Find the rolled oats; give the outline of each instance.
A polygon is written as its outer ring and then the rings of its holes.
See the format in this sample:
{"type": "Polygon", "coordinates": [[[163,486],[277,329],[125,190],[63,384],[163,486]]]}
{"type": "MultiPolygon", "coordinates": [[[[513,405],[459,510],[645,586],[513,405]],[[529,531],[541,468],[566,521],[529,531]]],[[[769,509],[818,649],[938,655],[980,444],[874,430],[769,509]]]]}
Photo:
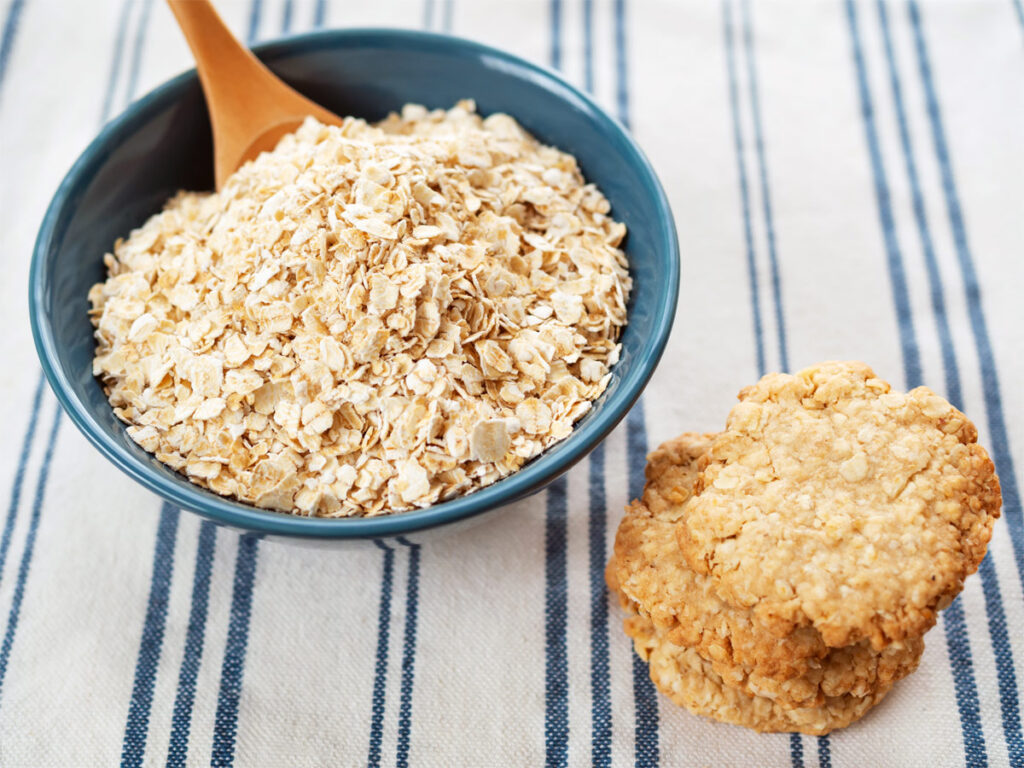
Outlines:
{"type": "Polygon", "coordinates": [[[215,194],[181,192],[105,257],[109,277],[89,291],[97,345],[93,368],[133,441],[198,484],[262,507],[319,516],[373,515],[424,506],[495,482],[564,437],[608,385],[608,369],[617,361],[631,283],[620,244],[626,228],[608,218],[609,204],[594,186],[585,183],[573,157],[538,143],[507,115],[478,116],[468,100],[444,112],[411,105],[374,126],[350,117],[338,128],[309,120],[274,149],[244,166],[215,194]]]}

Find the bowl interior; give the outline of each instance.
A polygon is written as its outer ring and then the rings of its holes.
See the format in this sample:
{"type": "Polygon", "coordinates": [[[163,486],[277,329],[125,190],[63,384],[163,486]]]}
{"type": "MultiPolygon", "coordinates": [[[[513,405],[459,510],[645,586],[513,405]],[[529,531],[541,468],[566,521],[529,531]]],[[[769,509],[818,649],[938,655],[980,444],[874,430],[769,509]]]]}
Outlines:
{"type": "Polygon", "coordinates": [[[33,260],[31,293],[33,328],[45,371],[62,404],[87,437],[123,470],[177,504],[243,530],[315,537],[371,537],[406,532],[461,518],[532,493],[577,461],[613,428],[639,394],[662,351],[675,306],[679,262],[671,216],[662,191],[645,160],[622,130],[590,101],[549,72],[484,46],[427,33],[352,30],[313,33],[262,46],[257,53],[287,82],[335,112],[376,120],[410,102],[445,108],[464,98],[474,98],[481,113],[508,112],[540,140],[576,155],[585,177],[599,186],[611,202],[613,215],[628,226],[627,250],[634,282],[621,359],[607,391],[570,437],[515,474],[484,490],[419,511],[368,519],[317,520],[261,511],[199,489],[140,449],[128,437],[91,373],[94,344],[88,313],[88,288],[105,277],[102,257],[117,239],[145,221],[177,190],[212,188],[212,151],[207,112],[195,72],[186,73],[149,94],[112,123],[83,154],[58,190],[41,230],[33,260]]]}

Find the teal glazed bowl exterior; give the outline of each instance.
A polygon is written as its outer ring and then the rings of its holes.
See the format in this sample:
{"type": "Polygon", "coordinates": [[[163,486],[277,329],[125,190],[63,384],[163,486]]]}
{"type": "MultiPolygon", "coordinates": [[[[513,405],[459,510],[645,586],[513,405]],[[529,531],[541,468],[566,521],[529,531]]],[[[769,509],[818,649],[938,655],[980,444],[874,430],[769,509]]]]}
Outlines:
{"type": "Polygon", "coordinates": [[[93,445],[125,473],[169,502],[222,525],[253,534],[333,541],[394,537],[464,522],[537,492],[590,452],[622,419],[639,396],[664,351],[676,307],[679,276],[678,244],[669,203],[650,165],[623,127],[586,96],[553,72],[492,48],[457,38],[421,32],[390,30],[343,30],[300,35],[256,47],[256,54],[289,84],[336,113],[376,120],[410,102],[445,108],[464,98],[475,99],[480,113],[507,112],[543,142],[575,155],[587,180],[596,183],[611,202],[613,216],[629,228],[625,243],[634,283],[619,361],[606,391],[568,437],[512,475],[488,487],[423,509],[380,517],[333,519],[309,518],[258,509],[202,489],[147,454],[130,439],[91,372],[94,344],[87,299],[88,288],[105,277],[102,258],[116,240],[151,217],[178,189],[212,189],[212,148],[207,112],[195,70],[180,75],[143,97],[107,126],[77,160],[57,190],[42,223],[33,254],[30,276],[30,311],[34,339],[46,377],[67,414],[93,445]]]}

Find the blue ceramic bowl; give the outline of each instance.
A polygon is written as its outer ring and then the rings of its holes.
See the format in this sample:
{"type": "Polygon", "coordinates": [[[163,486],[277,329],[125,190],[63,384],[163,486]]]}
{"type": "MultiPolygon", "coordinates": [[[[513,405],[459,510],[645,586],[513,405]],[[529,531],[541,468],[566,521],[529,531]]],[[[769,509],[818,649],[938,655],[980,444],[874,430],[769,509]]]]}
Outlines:
{"type": "Polygon", "coordinates": [[[212,152],[207,113],[195,70],[180,75],[140,99],[106,127],[71,168],[49,206],[35,245],[30,277],[30,308],[33,334],[43,369],[63,408],[89,441],[128,475],[172,503],[226,526],[251,533],[325,540],[393,537],[468,520],[538,491],[586,455],[610,432],[638,398],[664,350],[676,306],[679,275],[678,245],[669,204],[650,165],[623,127],[555,73],[495,49],[447,36],[398,30],[343,30],[301,35],[257,47],[257,55],[292,86],[333,111],[376,120],[410,102],[445,108],[466,97],[476,99],[480,113],[507,112],[542,141],[576,155],[587,179],[597,184],[611,202],[613,215],[628,226],[627,250],[635,283],[621,357],[607,390],[569,437],[517,472],[487,488],[421,510],[374,518],[330,519],[306,518],[257,509],[198,488],[139,448],[116,419],[90,367],[94,351],[93,329],[87,316],[89,287],[105,278],[102,257],[116,239],[147,220],[176,190],[212,188],[212,152]]]}

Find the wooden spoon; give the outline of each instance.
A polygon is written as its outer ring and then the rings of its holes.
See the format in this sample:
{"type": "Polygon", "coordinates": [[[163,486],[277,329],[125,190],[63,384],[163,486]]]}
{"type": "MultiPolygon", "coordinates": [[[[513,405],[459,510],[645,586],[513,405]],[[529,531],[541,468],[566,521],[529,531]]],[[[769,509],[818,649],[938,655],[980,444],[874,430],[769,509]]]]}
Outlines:
{"type": "Polygon", "coordinates": [[[167,0],[194,55],[211,119],[214,145],[215,177],[217,190],[237,168],[263,151],[271,150],[283,135],[297,129],[306,117],[311,116],[326,124],[341,125],[341,118],[302,96],[279,79],[233,36],[208,0],[167,0]]]}

